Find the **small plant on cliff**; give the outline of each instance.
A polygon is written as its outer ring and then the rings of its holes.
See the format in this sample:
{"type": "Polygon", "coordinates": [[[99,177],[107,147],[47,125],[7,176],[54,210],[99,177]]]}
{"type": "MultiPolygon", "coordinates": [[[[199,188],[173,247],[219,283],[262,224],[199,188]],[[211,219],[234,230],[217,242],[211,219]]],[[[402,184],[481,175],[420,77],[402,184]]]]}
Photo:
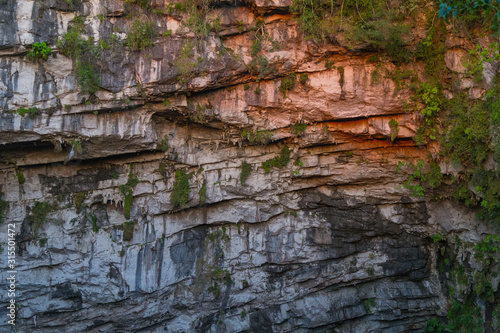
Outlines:
{"type": "Polygon", "coordinates": [[[161,142],[160,146],[162,151],[165,152],[169,149],[168,137],[166,134],[161,141],[161,142]]]}
{"type": "Polygon", "coordinates": [[[444,239],[445,238],[442,233],[438,233],[433,235],[432,234],[431,239],[432,239],[434,243],[438,243],[444,239]]]}
{"type": "Polygon", "coordinates": [[[302,136],[306,130],[308,125],[301,121],[297,121],[292,125],[290,127],[290,133],[297,136],[302,136]]]}
{"type": "Polygon", "coordinates": [[[136,175],[132,172],[131,171],[128,175],[128,179],[126,184],[119,187],[121,192],[124,197],[124,215],[126,219],[130,219],[130,213],[131,205],[133,201],[133,189],[138,183],[138,179],[136,175]]]}
{"type": "Polygon", "coordinates": [[[272,167],[282,168],[286,166],[290,160],[290,153],[291,153],[290,149],[286,146],[284,146],[281,151],[279,156],[277,156],[271,159],[262,162],[262,166],[266,174],[267,173],[268,173],[272,167]]]}
{"type": "Polygon", "coordinates": [[[36,107],[31,107],[29,108],[20,108],[16,110],[16,113],[23,117],[27,114],[30,119],[36,119],[40,113],[39,109],[36,107]]]}
{"type": "Polygon", "coordinates": [[[99,226],[97,224],[97,217],[96,215],[92,215],[91,219],[92,225],[92,230],[94,233],[98,233],[99,229],[99,226]]]}
{"type": "Polygon", "coordinates": [[[132,24],[127,34],[127,46],[134,50],[143,50],[155,45],[154,44],[154,41],[157,34],[155,30],[155,24],[151,22],[146,22],[136,19],[132,24]]]}
{"type": "Polygon", "coordinates": [[[129,241],[132,239],[133,235],[134,227],[137,222],[138,221],[130,221],[122,224],[121,228],[123,231],[122,241],[129,241]]]}
{"type": "Polygon", "coordinates": [[[250,142],[251,143],[261,144],[265,145],[269,143],[270,142],[273,135],[274,134],[269,131],[265,130],[263,131],[251,132],[253,131],[248,132],[246,137],[250,142]]]}
{"type": "Polygon", "coordinates": [[[183,43],[181,47],[179,56],[175,62],[175,65],[180,74],[178,78],[179,83],[187,83],[193,76],[193,72],[197,66],[201,63],[203,59],[201,57],[194,61],[195,49],[195,44],[192,40],[187,42],[183,43]]]}
{"type": "Polygon", "coordinates": [[[462,19],[469,24],[477,24],[477,22],[488,22],[495,36],[500,32],[500,3],[497,1],[490,1],[484,0],[480,1],[460,0],[449,0],[447,1],[442,1],[439,7],[439,17],[447,20],[451,17],[462,19]]]}
{"type": "Polygon", "coordinates": [[[206,202],[206,197],[207,191],[206,180],[203,180],[203,184],[199,191],[199,204],[202,205],[206,202]]]}
{"type": "Polygon", "coordinates": [[[26,180],[24,174],[22,172],[18,172],[17,175],[18,183],[20,184],[24,184],[26,180]]]}
{"type": "Polygon", "coordinates": [[[432,161],[429,166],[427,172],[425,171],[426,167],[423,159],[419,159],[416,164],[403,162],[398,162],[397,173],[403,167],[407,167],[410,171],[403,186],[408,189],[412,190],[412,195],[415,196],[423,197],[424,195],[422,184],[426,183],[432,189],[439,187],[441,185],[443,176],[441,170],[439,166],[436,162],[432,161]]]}
{"type": "Polygon", "coordinates": [[[399,132],[399,125],[397,121],[393,119],[392,118],[389,122],[389,125],[391,133],[391,141],[394,142],[397,137],[397,136],[399,132]]]}
{"type": "Polygon", "coordinates": [[[76,16],[73,20],[68,30],[57,43],[57,48],[59,49],[60,53],[75,60],[75,74],[76,80],[80,87],[83,93],[89,93],[92,97],[99,88],[100,80],[97,69],[97,57],[100,51],[98,47],[94,43],[94,37],[89,37],[88,39],[84,39],[81,35],[86,33],[84,18],[80,16],[76,16]]]}
{"type": "Polygon", "coordinates": [[[304,85],[306,84],[309,79],[308,75],[304,73],[301,73],[299,77],[299,82],[304,85]]]}
{"type": "Polygon", "coordinates": [[[484,264],[489,265],[493,259],[496,263],[499,259],[496,256],[500,248],[500,240],[499,236],[494,234],[495,235],[490,235],[486,236],[484,240],[478,243],[474,247],[474,258],[478,261],[484,264]]]}
{"type": "Polygon", "coordinates": [[[88,192],[84,192],[79,192],[74,194],[74,202],[77,214],[78,213],[80,212],[82,207],[83,207],[83,202],[87,196],[88,194],[88,192]]]}
{"type": "Polygon", "coordinates": [[[0,225],[2,225],[4,221],[5,217],[5,213],[8,207],[8,201],[3,200],[4,193],[0,191],[0,225]]]}
{"type": "Polygon", "coordinates": [[[42,227],[46,220],[47,214],[56,209],[56,207],[46,202],[39,202],[37,201],[32,208],[30,217],[29,218],[29,224],[33,231],[35,239],[38,235],[38,230],[42,227]]]}
{"type": "Polygon", "coordinates": [[[250,175],[252,171],[252,169],[251,164],[250,164],[245,161],[243,161],[241,165],[240,181],[242,185],[246,185],[246,181],[250,175]]]}
{"type": "Polygon", "coordinates": [[[47,60],[49,55],[51,51],[51,48],[47,46],[45,42],[36,42],[32,44],[32,49],[31,51],[27,53],[26,57],[31,60],[36,60],[40,59],[47,60]]]}
{"type": "Polygon", "coordinates": [[[189,199],[189,194],[191,191],[189,185],[188,177],[184,169],[176,170],[175,176],[175,180],[173,186],[172,192],[170,197],[172,205],[177,208],[181,208],[185,206],[189,199]]]}
{"type": "Polygon", "coordinates": [[[75,154],[81,154],[82,152],[82,144],[80,140],[72,139],[70,142],[71,147],[72,145],[72,149],[73,149],[75,154]]]}
{"type": "Polygon", "coordinates": [[[282,81],[280,86],[279,89],[282,93],[286,95],[287,91],[292,90],[294,86],[296,78],[297,75],[294,73],[290,73],[292,74],[287,75],[282,81]]]}
{"type": "Polygon", "coordinates": [[[371,313],[371,310],[374,306],[375,308],[375,299],[373,298],[368,298],[370,299],[366,299],[364,302],[365,309],[367,313],[371,313]]]}
{"type": "Polygon", "coordinates": [[[147,9],[149,5],[150,0],[125,0],[124,2],[127,4],[136,5],[140,6],[142,8],[147,9]]]}

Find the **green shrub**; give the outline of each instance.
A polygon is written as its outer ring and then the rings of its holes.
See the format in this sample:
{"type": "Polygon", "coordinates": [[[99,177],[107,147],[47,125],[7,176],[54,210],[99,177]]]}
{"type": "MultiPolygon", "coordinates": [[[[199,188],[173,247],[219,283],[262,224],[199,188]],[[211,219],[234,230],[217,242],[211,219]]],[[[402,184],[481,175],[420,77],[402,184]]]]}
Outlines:
{"type": "Polygon", "coordinates": [[[374,306],[375,308],[375,299],[373,298],[368,298],[370,299],[366,299],[364,302],[365,309],[367,313],[371,313],[371,310],[374,306]]]}
{"type": "Polygon", "coordinates": [[[161,145],[160,143],[161,149],[164,153],[165,152],[169,149],[168,137],[166,134],[161,141],[161,145]]]}
{"type": "Polygon", "coordinates": [[[121,192],[124,197],[124,217],[127,219],[131,218],[130,217],[130,213],[131,205],[133,202],[133,189],[138,183],[138,179],[136,175],[132,172],[131,171],[128,175],[128,179],[126,184],[119,187],[121,192]]]}
{"type": "Polygon", "coordinates": [[[73,194],[75,207],[76,208],[76,212],[78,213],[80,212],[84,201],[88,194],[88,192],[84,191],[86,192],[80,192],[73,194]]]}
{"type": "Polygon", "coordinates": [[[95,69],[95,65],[89,62],[85,61],[76,61],[74,69],[75,69],[75,74],[77,82],[81,89],[83,93],[88,93],[92,95],[99,90],[100,78],[95,69]]]}
{"type": "Polygon", "coordinates": [[[26,180],[24,174],[22,172],[18,172],[17,175],[18,183],[20,184],[24,184],[26,180]]]}
{"type": "Polygon", "coordinates": [[[97,217],[96,215],[92,215],[91,219],[92,225],[92,230],[94,233],[98,233],[99,229],[98,225],[97,224],[97,217]]]}
{"type": "Polygon", "coordinates": [[[260,51],[261,51],[262,47],[262,43],[260,39],[259,38],[255,38],[252,42],[250,50],[250,54],[252,58],[258,57],[257,56],[260,51]]]}
{"type": "Polygon", "coordinates": [[[290,133],[297,136],[302,136],[305,132],[307,128],[307,124],[301,121],[297,121],[292,125],[290,127],[290,133]]]}
{"type": "Polygon", "coordinates": [[[155,45],[153,44],[156,37],[155,24],[152,22],[144,22],[137,18],[132,24],[127,34],[126,45],[133,50],[143,50],[155,45]]]}
{"type": "Polygon", "coordinates": [[[489,149],[490,135],[489,123],[490,123],[491,110],[498,106],[492,100],[468,102],[463,95],[448,102],[449,114],[447,118],[450,125],[446,134],[445,149],[446,154],[451,156],[452,160],[459,162],[467,166],[480,166],[482,162],[486,159],[489,149]]]}
{"type": "Polygon", "coordinates": [[[440,320],[436,318],[433,318],[428,321],[427,320],[425,331],[427,333],[446,333],[449,331],[447,331],[445,326],[440,320]]]}
{"type": "Polygon", "coordinates": [[[5,217],[5,213],[7,209],[9,204],[8,201],[3,200],[2,198],[4,194],[4,193],[0,191],[0,225],[2,225],[4,221],[5,217]]]}
{"type": "Polygon", "coordinates": [[[307,74],[303,73],[301,73],[299,77],[299,82],[304,85],[305,84],[307,83],[308,79],[309,79],[307,74]]]}
{"type": "Polygon", "coordinates": [[[441,24],[430,28],[427,32],[426,38],[418,42],[415,53],[415,58],[418,60],[423,60],[425,63],[425,72],[427,77],[434,83],[439,82],[446,70],[444,58],[447,49],[445,44],[446,34],[446,28],[441,24]]]}
{"type": "Polygon", "coordinates": [[[175,175],[175,179],[170,199],[173,206],[177,208],[181,208],[185,206],[189,200],[189,194],[191,191],[189,185],[188,177],[184,169],[181,169],[176,171],[175,175]]]}
{"type": "Polygon", "coordinates": [[[250,175],[252,171],[252,167],[251,164],[247,163],[246,161],[242,161],[241,167],[240,180],[241,184],[244,185],[246,184],[246,181],[250,175]]]}
{"type": "Polygon", "coordinates": [[[287,91],[292,90],[294,86],[296,78],[297,75],[294,73],[290,73],[292,74],[287,75],[282,81],[280,86],[279,89],[282,93],[286,95],[287,91]]]}
{"type": "Polygon", "coordinates": [[[326,60],[325,63],[325,68],[327,69],[331,69],[335,67],[334,65],[334,61],[328,60],[326,60]]]}
{"type": "Polygon", "coordinates": [[[392,118],[389,122],[389,126],[391,131],[391,140],[393,143],[395,139],[396,139],[399,132],[399,125],[397,121],[393,119],[392,118]]]}
{"type": "Polygon", "coordinates": [[[32,229],[34,233],[34,237],[37,239],[38,231],[44,224],[47,218],[47,214],[56,209],[56,207],[46,202],[39,202],[37,201],[32,208],[31,213],[29,217],[29,224],[32,229]]]}
{"type": "Polygon", "coordinates": [[[378,19],[378,20],[361,24],[354,29],[354,40],[358,42],[368,42],[377,50],[386,52],[396,64],[406,63],[412,60],[412,52],[405,48],[405,42],[402,36],[406,34],[410,31],[409,27],[401,24],[395,24],[386,19],[378,19]]]}
{"type": "Polygon", "coordinates": [[[245,137],[253,144],[253,143],[266,145],[270,142],[273,135],[270,131],[264,130],[263,131],[259,131],[255,132],[250,131],[245,137]]]}
{"type": "Polygon", "coordinates": [[[281,151],[279,156],[277,156],[271,159],[262,162],[262,166],[266,174],[269,172],[271,167],[283,168],[284,167],[289,163],[291,151],[290,150],[287,146],[284,146],[281,151]]]}
{"type": "Polygon", "coordinates": [[[136,221],[130,221],[122,224],[123,233],[122,238],[123,241],[129,241],[132,239],[133,235],[134,227],[136,223],[136,221]]]}
{"type": "Polygon", "coordinates": [[[456,19],[465,21],[467,25],[472,26],[480,24],[489,24],[494,36],[500,32],[500,3],[497,1],[481,1],[459,0],[450,0],[446,1],[441,1],[439,13],[439,17],[447,19],[452,16],[456,19]]]}
{"type": "Polygon", "coordinates": [[[31,107],[27,109],[25,108],[20,108],[16,110],[16,114],[17,113],[21,116],[23,116],[27,114],[30,119],[36,119],[40,113],[39,109],[36,107],[31,107]]]}
{"type": "Polygon", "coordinates": [[[86,33],[86,30],[83,17],[78,16],[73,19],[72,24],[68,29],[68,30],[57,43],[57,47],[62,54],[75,60],[75,78],[83,93],[95,94],[99,88],[100,80],[97,69],[98,60],[97,62],[100,51],[98,47],[94,43],[94,38],[90,37],[86,40],[81,35],[86,33]]]}
{"type": "Polygon", "coordinates": [[[123,1],[127,4],[134,4],[140,6],[140,7],[145,9],[148,8],[149,4],[149,0],[125,0],[123,1]]]}
{"type": "Polygon", "coordinates": [[[207,191],[206,182],[204,179],[202,187],[200,188],[199,193],[200,200],[199,204],[202,205],[206,202],[206,195],[207,191]]]}
{"type": "Polygon", "coordinates": [[[212,28],[215,32],[219,32],[221,30],[220,17],[218,17],[214,19],[212,23],[212,28]]]}
{"type": "Polygon", "coordinates": [[[78,154],[82,153],[82,144],[80,140],[72,139],[70,142],[70,144],[75,153],[78,154]]]}
{"type": "Polygon", "coordinates": [[[62,39],[58,40],[56,47],[59,49],[60,53],[74,59],[80,57],[87,47],[85,39],[81,35],[86,33],[84,18],[80,16],[76,16],[73,20],[71,25],[68,27],[68,31],[63,35],[62,39]]]}
{"type": "Polygon", "coordinates": [[[178,82],[183,83],[187,83],[193,76],[193,72],[196,67],[202,62],[202,59],[194,60],[195,49],[195,45],[193,41],[190,41],[183,43],[180,49],[180,54],[175,62],[176,67],[179,72],[178,82]]]}
{"type": "Polygon", "coordinates": [[[259,55],[259,56],[253,59],[252,60],[249,65],[249,68],[253,74],[258,74],[257,81],[259,81],[273,72],[273,66],[270,64],[268,59],[263,55],[259,55]]]}
{"type": "Polygon", "coordinates": [[[441,185],[443,176],[440,168],[438,164],[434,162],[431,162],[427,172],[423,171],[426,169],[424,159],[419,159],[415,165],[411,163],[399,162],[396,172],[399,172],[400,169],[405,166],[409,168],[410,172],[407,177],[405,183],[402,185],[406,188],[411,190],[413,196],[423,197],[424,195],[422,184],[426,183],[430,188],[436,188],[441,185]]]}
{"type": "Polygon", "coordinates": [[[411,52],[406,50],[404,41],[402,37],[410,29],[396,20],[397,13],[403,10],[404,4],[388,2],[381,0],[368,1],[358,0],[345,0],[336,3],[319,0],[293,0],[289,9],[298,20],[299,29],[303,31],[307,37],[320,42],[335,41],[337,32],[342,31],[348,45],[354,47],[356,43],[368,43],[377,50],[382,50],[389,54],[397,64],[411,60],[411,52]],[[387,10],[387,6],[391,6],[394,10],[387,10]]]}
{"type": "Polygon", "coordinates": [[[51,52],[51,48],[47,46],[45,42],[36,42],[32,44],[32,49],[31,51],[27,53],[26,57],[29,59],[34,60],[40,59],[47,60],[48,56],[51,52]]]}
{"type": "Polygon", "coordinates": [[[442,233],[438,233],[431,236],[431,237],[434,243],[437,243],[444,239],[444,237],[442,233]]]}
{"type": "Polygon", "coordinates": [[[497,254],[500,248],[500,237],[494,233],[493,235],[489,235],[484,238],[481,242],[477,243],[474,247],[474,258],[478,261],[486,265],[491,265],[492,258],[496,263],[498,261],[497,254]]]}

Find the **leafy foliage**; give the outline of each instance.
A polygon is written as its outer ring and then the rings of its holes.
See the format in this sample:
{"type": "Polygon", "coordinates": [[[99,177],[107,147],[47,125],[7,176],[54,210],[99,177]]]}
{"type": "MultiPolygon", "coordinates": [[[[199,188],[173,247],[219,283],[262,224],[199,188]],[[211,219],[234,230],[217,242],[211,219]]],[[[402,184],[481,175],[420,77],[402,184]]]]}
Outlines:
{"type": "Polygon", "coordinates": [[[303,73],[301,73],[299,77],[299,82],[304,85],[305,84],[306,84],[309,78],[307,74],[303,73]]]}
{"type": "Polygon", "coordinates": [[[490,109],[495,108],[500,109],[500,102],[492,100],[468,102],[465,96],[461,95],[448,102],[448,107],[449,111],[448,116],[449,129],[445,136],[445,153],[450,156],[452,160],[463,164],[467,166],[479,166],[486,158],[489,149],[490,135],[489,125],[491,114],[490,109]]]}
{"type": "Polygon", "coordinates": [[[30,119],[36,119],[40,113],[40,110],[36,107],[31,107],[29,108],[20,108],[16,110],[16,114],[17,113],[21,116],[23,116],[27,114],[30,119]]]}
{"type": "Polygon", "coordinates": [[[175,62],[176,67],[180,74],[178,80],[181,83],[187,83],[193,76],[195,68],[200,64],[201,64],[203,59],[201,57],[196,60],[194,59],[195,51],[195,44],[193,41],[189,41],[182,44],[180,51],[180,55],[175,62]]]}
{"type": "Polygon", "coordinates": [[[307,124],[301,121],[297,121],[292,125],[290,127],[290,133],[294,135],[299,136],[303,135],[307,128],[307,124]]]}
{"type": "Polygon", "coordinates": [[[136,223],[136,221],[130,221],[123,223],[122,227],[123,231],[122,240],[125,241],[129,241],[132,239],[133,235],[134,227],[136,223]]]}
{"type": "Polygon", "coordinates": [[[205,181],[204,179],[203,184],[199,191],[199,195],[200,199],[199,200],[199,204],[202,205],[206,202],[206,192],[207,194],[206,179],[205,181]]]}
{"type": "Polygon", "coordinates": [[[391,140],[393,143],[395,139],[396,139],[399,132],[399,123],[395,120],[390,118],[389,125],[391,132],[391,140]]]}
{"type": "Polygon", "coordinates": [[[155,24],[152,22],[145,22],[137,19],[133,21],[133,22],[127,34],[127,38],[126,45],[130,47],[133,50],[144,50],[154,45],[155,38],[157,34],[155,30],[155,24]]]}
{"type": "Polygon", "coordinates": [[[77,82],[81,88],[83,93],[87,93],[92,95],[99,90],[100,78],[97,72],[97,63],[96,59],[100,51],[98,47],[94,43],[93,37],[89,37],[87,40],[83,38],[82,34],[86,34],[86,30],[83,17],[77,15],[73,21],[67,32],[63,36],[57,43],[57,47],[63,55],[65,55],[75,60],[75,75],[77,82]]]}
{"type": "Polygon", "coordinates": [[[133,189],[138,183],[138,179],[136,175],[132,172],[131,171],[128,175],[128,179],[126,184],[119,187],[121,193],[124,197],[124,216],[126,219],[130,219],[130,213],[131,205],[133,201],[133,189]]]}
{"type": "Polygon", "coordinates": [[[441,185],[443,176],[440,168],[438,164],[432,161],[427,169],[423,159],[419,159],[416,164],[403,162],[398,162],[397,173],[403,167],[407,167],[410,171],[403,186],[408,189],[412,191],[413,196],[423,197],[424,193],[422,185],[425,184],[431,188],[436,188],[441,185]]]}
{"type": "Polygon", "coordinates": [[[4,194],[4,193],[0,191],[0,225],[3,224],[5,217],[5,212],[7,209],[9,205],[8,201],[3,200],[2,198],[4,194]]]}
{"type": "Polygon", "coordinates": [[[48,46],[47,46],[45,42],[36,42],[32,44],[32,49],[31,51],[27,53],[26,57],[29,59],[34,60],[41,59],[46,60],[48,59],[48,55],[50,54],[52,49],[48,46]]]}
{"type": "Polygon", "coordinates": [[[251,164],[250,164],[245,161],[243,161],[241,165],[240,181],[242,185],[246,185],[246,181],[250,175],[252,171],[252,169],[251,164]]]}
{"type": "Polygon", "coordinates": [[[271,167],[283,168],[284,167],[289,163],[291,151],[290,150],[287,146],[284,146],[281,151],[279,156],[277,156],[271,159],[262,162],[262,166],[266,174],[269,172],[271,167]]]}
{"type": "Polygon", "coordinates": [[[292,90],[294,86],[296,78],[297,75],[294,73],[290,73],[292,74],[287,75],[282,81],[280,86],[279,89],[282,93],[286,95],[287,91],[292,90]]]}
{"type": "Polygon", "coordinates": [[[35,239],[38,235],[38,230],[43,226],[46,220],[48,214],[56,208],[55,206],[50,204],[46,202],[41,202],[37,201],[32,208],[30,217],[29,218],[29,224],[33,231],[35,239]]]}
{"type": "Polygon", "coordinates": [[[496,0],[448,0],[442,2],[439,7],[439,17],[447,19],[451,17],[457,18],[458,17],[463,19],[467,22],[491,22],[490,28],[496,36],[500,31],[500,3],[496,0]]]}
{"type": "Polygon", "coordinates": [[[188,177],[184,169],[181,169],[176,171],[175,175],[175,179],[170,199],[173,206],[177,208],[180,208],[185,206],[189,199],[189,194],[191,191],[189,185],[188,177]]]}
{"type": "Polygon", "coordinates": [[[403,36],[409,31],[408,27],[397,21],[397,14],[407,10],[407,6],[396,4],[390,1],[393,8],[401,8],[397,10],[387,10],[390,3],[380,0],[344,0],[340,2],[317,0],[293,0],[290,9],[297,19],[301,30],[310,38],[320,42],[332,41],[336,39],[336,33],[342,32],[348,43],[353,47],[357,43],[369,43],[373,48],[386,52],[398,64],[411,61],[411,52],[405,48],[405,43],[403,36]]]}
{"type": "Polygon", "coordinates": [[[269,131],[266,130],[260,131],[255,132],[251,131],[248,132],[244,130],[242,133],[242,137],[249,140],[251,142],[249,143],[264,144],[262,145],[268,144],[271,140],[273,133],[269,131]]]}

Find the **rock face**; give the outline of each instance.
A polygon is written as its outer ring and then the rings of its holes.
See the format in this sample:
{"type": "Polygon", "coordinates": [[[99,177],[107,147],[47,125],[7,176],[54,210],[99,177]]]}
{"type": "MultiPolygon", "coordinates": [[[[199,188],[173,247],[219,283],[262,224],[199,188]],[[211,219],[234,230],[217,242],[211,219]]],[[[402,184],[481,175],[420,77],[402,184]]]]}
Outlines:
{"type": "MultiPolygon", "coordinates": [[[[411,139],[416,131],[416,115],[402,108],[411,91],[398,87],[392,79],[372,75],[380,67],[367,60],[375,51],[353,52],[342,46],[320,45],[304,38],[288,11],[288,1],[223,2],[210,14],[219,17],[221,29],[197,41],[190,58],[195,63],[187,74],[179,70],[178,61],[192,35],[183,24],[184,15],[154,13],[120,1],[5,1],[0,2],[0,180],[3,200],[8,202],[0,235],[1,247],[6,248],[8,223],[16,224],[17,258],[17,332],[423,332],[428,319],[445,315],[449,304],[446,279],[438,269],[439,250],[429,236],[442,232],[467,243],[479,240],[489,230],[475,219],[475,212],[449,199],[448,185],[419,199],[402,185],[406,175],[395,172],[398,161],[427,156],[429,150],[417,148],[411,139]],[[154,46],[137,51],[121,46],[103,49],[97,60],[101,86],[92,100],[79,90],[72,60],[53,49],[47,60],[29,61],[25,56],[34,41],[54,46],[76,15],[84,15],[87,34],[98,40],[115,35],[123,42],[134,20],[131,14],[154,21],[158,32],[172,31],[156,38],[154,46]],[[252,70],[252,34],[258,18],[264,20],[268,42],[280,46],[262,50],[270,70],[257,81],[259,73],[252,70]],[[180,170],[184,170],[189,184],[187,204],[174,205],[180,170]],[[268,173],[260,165],[287,150],[291,153],[282,168],[271,166],[268,173]],[[279,91],[283,81],[289,73],[306,74],[289,89],[279,91]],[[32,117],[11,111],[37,106],[38,114],[32,117]],[[240,179],[243,161],[251,166],[245,184],[240,179]],[[389,124],[392,118],[400,124],[396,134],[389,124]],[[295,125],[307,124],[304,130],[294,132],[295,125]],[[436,192],[443,200],[435,202],[436,192]]],[[[449,70],[464,71],[459,58],[467,53],[454,46],[445,57],[449,70]]],[[[0,330],[8,332],[6,291],[1,293],[0,330]]],[[[0,253],[2,266],[6,266],[7,253],[0,253]]],[[[4,277],[0,283],[1,291],[8,289],[4,277]]],[[[383,62],[384,69],[393,69],[393,63],[383,62]]],[[[153,9],[166,5],[155,1],[153,9]]],[[[422,65],[411,64],[420,72],[422,65]]]]}

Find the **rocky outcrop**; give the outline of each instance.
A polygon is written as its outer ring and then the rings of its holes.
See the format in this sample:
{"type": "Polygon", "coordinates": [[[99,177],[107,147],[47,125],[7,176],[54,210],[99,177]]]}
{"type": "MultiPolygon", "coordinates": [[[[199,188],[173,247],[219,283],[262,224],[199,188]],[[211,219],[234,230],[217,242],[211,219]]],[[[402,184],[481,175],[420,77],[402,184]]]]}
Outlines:
{"type": "MultiPolygon", "coordinates": [[[[220,30],[198,40],[189,56],[190,72],[182,72],[176,63],[193,34],[184,25],[186,14],[153,11],[166,5],[157,0],[148,11],[120,1],[50,1],[40,2],[7,0],[0,4],[0,107],[0,187],[7,205],[4,224],[0,225],[2,248],[7,240],[7,222],[16,224],[18,287],[17,332],[423,332],[428,319],[445,315],[449,304],[446,277],[439,269],[438,259],[445,252],[429,238],[440,232],[471,246],[490,230],[476,220],[474,211],[450,199],[450,180],[420,199],[402,186],[406,175],[396,172],[398,162],[437,153],[434,148],[420,149],[413,143],[418,115],[403,108],[412,92],[381,74],[395,67],[389,60],[376,65],[369,60],[375,50],[353,51],[341,45],[319,45],[305,38],[288,12],[288,1],[222,2],[209,14],[220,19],[220,30]],[[77,14],[84,16],[87,33],[98,41],[115,36],[123,42],[135,18],[154,20],[159,35],[151,47],[136,52],[120,44],[102,49],[96,60],[100,83],[94,98],[80,92],[74,70],[75,61],[61,54],[55,47],[46,61],[25,59],[31,43],[43,41],[54,47],[77,14]],[[262,19],[267,38],[264,43],[265,68],[252,69],[252,35],[262,19]],[[262,168],[262,163],[279,155],[287,146],[291,152],[283,167],[262,168]],[[280,85],[289,73],[307,74],[283,92],[280,85]],[[185,170],[190,190],[177,193],[178,170],[185,170]],[[243,161],[251,165],[246,182],[240,181],[243,161]],[[20,115],[17,109],[38,107],[36,116],[20,115]],[[188,193],[186,205],[176,205],[172,197],[188,193]],[[397,132],[388,124],[392,120],[398,121],[397,132]],[[296,124],[308,124],[294,133],[296,124]]],[[[451,50],[445,55],[446,65],[460,74],[462,51],[451,50]]],[[[5,318],[6,294],[1,292],[1,318],[5,318]]],[[[407,66],[421,73],[424,65],[416,63],[407,66]]],[[[448,173],[457,171],[444,163],[441,168],[448,173]]],[[[2,319],[1,330],[11,329],[2,319]]],[[[8,288],[3,278],[0,289],[8,288]]],[[[7,262],[3,251],[0,262],[7,262]]]]}

